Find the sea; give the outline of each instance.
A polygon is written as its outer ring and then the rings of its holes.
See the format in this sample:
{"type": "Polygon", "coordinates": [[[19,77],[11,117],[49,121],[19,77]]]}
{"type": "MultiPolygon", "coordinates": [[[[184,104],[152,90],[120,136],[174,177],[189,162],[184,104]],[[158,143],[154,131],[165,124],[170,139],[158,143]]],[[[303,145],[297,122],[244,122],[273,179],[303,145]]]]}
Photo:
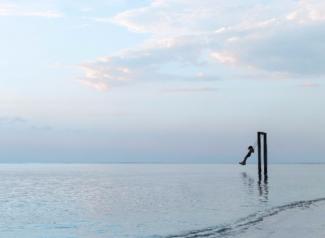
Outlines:
{"type": "Polygon", "coordinates": [[[0,237],[8,238],[160,238],[239,237],[278,237],[325,237],[325,164],[293,164],[269,165],[268,178],[259,178],[256,165],[252,164],[247,166],[210,164],[0,164],[0,237]]]}

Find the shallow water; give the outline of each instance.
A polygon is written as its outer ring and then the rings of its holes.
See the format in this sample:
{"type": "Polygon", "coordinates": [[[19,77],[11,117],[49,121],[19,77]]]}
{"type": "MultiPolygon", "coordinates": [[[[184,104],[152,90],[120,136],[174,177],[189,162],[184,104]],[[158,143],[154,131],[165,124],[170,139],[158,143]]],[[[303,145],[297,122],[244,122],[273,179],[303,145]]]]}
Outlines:
{"type": "MultiPolygon", "coordinates": [[[[258,180],[255,164],[244,167],[233,165],[85,165],[69,165],[61,164],[39,165],[32,164],[28,165],[0,165],[0,237],[49,238],[64,238],[157,237],[261,237],[261,230],[267,230],[269,235],[275,233],[271,226],[277,227],[275,231],[280,232],[281,228],[275,221],[289,214],[299,223],[305,223],[299,216],[308,212],[321,210],[324,206],[325,189],[323,185],[325,181],[325,165],[271,165],[269,169],[269,178],[267,182],[258,180]]],[[[324,228],[325,224],[318,224],[324,228]]]]}

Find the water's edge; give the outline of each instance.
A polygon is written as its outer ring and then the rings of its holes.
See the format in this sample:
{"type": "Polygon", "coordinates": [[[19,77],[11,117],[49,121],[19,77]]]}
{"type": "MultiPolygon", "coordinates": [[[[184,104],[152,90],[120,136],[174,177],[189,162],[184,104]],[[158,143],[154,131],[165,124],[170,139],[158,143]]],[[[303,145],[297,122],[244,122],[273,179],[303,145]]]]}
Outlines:
{"type": "Polygon", "coordinates": [[[155,236],[151,238],[188,238],[211,237],[216,237],[214,238],[233,236],[237,234],[241,233],[263,221],[266,218],[274,216],[282,212],[293,209],[306,209],[310,208],[310,206],[320,202],[325,202],[325,196],[324,198],[320,198],[309,200],[298,201],[279,206],[273,207],[262,212],[257,212],[249,215],[245,217],[239,219],[235,222],[233,224],[219,225],[191,231],[176,235],[170,235],[162,237],[163,236],[155,236]]]}

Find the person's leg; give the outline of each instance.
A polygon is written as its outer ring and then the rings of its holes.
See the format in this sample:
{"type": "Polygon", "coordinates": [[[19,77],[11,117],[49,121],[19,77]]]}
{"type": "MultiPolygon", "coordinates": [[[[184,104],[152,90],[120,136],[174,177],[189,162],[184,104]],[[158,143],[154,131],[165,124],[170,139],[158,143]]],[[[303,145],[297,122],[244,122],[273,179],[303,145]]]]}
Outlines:
{"type": "Polygon", "coordinates": [[[238,162],[242,165],[246,165],[246,162],[249,157],[247,154],[244,159],[242,160],[244,161],[238,162]]]}

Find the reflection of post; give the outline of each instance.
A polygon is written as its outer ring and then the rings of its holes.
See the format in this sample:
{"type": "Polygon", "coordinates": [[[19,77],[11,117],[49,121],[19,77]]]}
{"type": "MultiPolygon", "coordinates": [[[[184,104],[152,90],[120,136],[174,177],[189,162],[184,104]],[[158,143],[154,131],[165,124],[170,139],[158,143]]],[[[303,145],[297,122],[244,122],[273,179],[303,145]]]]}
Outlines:
{"type": "Polygon", "coordinates": [[[262,202],[268,202],[268,196],[269,192],[268,187],[268,181],[266,177],[265,177],[263,181],[261,180],[258,181],[258,188],[260,197],[262,197],[263,198],[262,202]]]}
{"type": "Polygon", "coordinates": [[[268,186],[268,180],[265,176],[264,180],[258,179],[257,183],[257,187],[254,186],[254,182],[255,182],[254,178],[250,176],[245,172],[242,172],[241,175],[242,180],[244,185],[247,186],[248,189],[248,193],[251,195],[255,195],[255,189],[256,187],[259,196],[259,200],[264,203],[268,202],[268,197],[269,193],[268,186]]]}

